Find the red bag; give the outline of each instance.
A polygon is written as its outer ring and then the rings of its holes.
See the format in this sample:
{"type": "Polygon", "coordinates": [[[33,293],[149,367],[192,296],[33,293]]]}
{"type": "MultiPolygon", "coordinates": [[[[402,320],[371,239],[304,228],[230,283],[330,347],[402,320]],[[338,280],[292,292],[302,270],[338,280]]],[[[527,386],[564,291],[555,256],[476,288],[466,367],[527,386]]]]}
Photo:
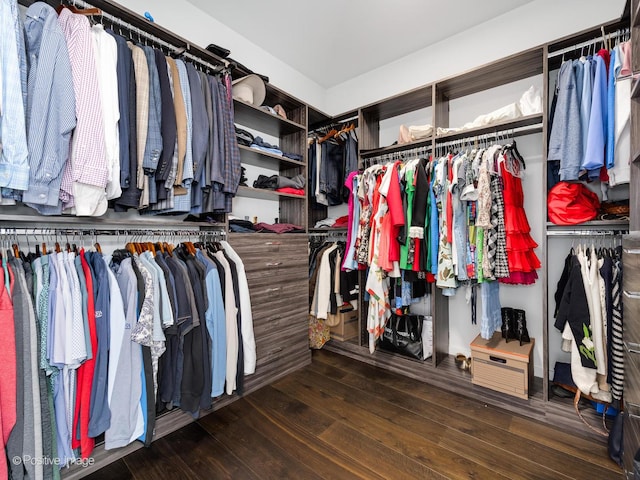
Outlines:
{"type": "Polygon", "coordinates": [[[550,190],[547,198],[548,214],[549,220],[553,223],[559,225],[571,225],[578,224],[592,220],[597,216],[600,206],[600,202],[598,196],[581,183],[575,183],[559,182],[550,190]]]}

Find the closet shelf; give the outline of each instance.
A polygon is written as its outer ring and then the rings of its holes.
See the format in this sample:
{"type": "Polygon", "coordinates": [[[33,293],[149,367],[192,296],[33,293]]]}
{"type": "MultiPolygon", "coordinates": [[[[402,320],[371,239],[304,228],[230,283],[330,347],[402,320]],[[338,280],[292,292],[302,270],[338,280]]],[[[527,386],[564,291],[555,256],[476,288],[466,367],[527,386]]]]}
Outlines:
{"type": "Polygon", "coordinates": [[[307,230],[311,233],[318,233],[331,232],[342,233],[346,233],[348,229],[347,227],[321,227],[317,228],[310,228],[307,230]]]}
{"type": "Polygon", "coordinates": [[[546,228],[547,232],[556,232],[580,230],[584,230],[584,231],[605,229],[622,230],[629,230],[629,222],[619,219],[614,220],[594,220],[574,225],[557,225],[547,221],[546,228]]]}
{"type": "Polygon", "coordinates": [[[507,131],[513,129],[519,129],[518,134],[530,134],[542,132],[543,126],[543,118],[542,114],[535,114],[508,121],[496,123],[490,126],[475,128],[449,134],[441,135],[436,137],[436,142],[445,142],[475,137],[481,135],[490,134],[502,131],[507,131]],[[532,127],[530,128],[523,128],[525,127],[532,127]]]}
{"type": "Polygon", "coordinates": [[[430,145],[433,137],[430,136],[427,138],[411,142],[401,144],[397,144],[379,148],[364,150],[360,150],[360,156],[364,159],[397,152],[401,152],[412,149],[416,148],[430,145]]]}
{"type": "Polygon", "coordinates": [[[280,168],[302,167],[306,166],[304,162],[291,159],[267,152],[265,152],[249,147],[243,145],[239,145],[242,163],[254,166],[268,168],[273,166],[275,162],[279,162],[280,168]]]}
{"type": "Polygon", "coordinates": [[[289,134],[299,132],[303,132],[306,130],[305,126],[284,118],[269,113],[261,109],[240,100],[234,99],[235,122],[246,127],[251,128],[272,136],[279,137],[285,134],[289,134]]]}
{"type": "Polygon", "coordinates": [[[240,186],[238,189],[237,196],[250,198],[262,200],[277,200],[281,197],[292,198],[301,200],[305,200],[305,196],[285,193],[281,193],[273,190],[264,189],[260,189],[251,187],[240,186]]]}

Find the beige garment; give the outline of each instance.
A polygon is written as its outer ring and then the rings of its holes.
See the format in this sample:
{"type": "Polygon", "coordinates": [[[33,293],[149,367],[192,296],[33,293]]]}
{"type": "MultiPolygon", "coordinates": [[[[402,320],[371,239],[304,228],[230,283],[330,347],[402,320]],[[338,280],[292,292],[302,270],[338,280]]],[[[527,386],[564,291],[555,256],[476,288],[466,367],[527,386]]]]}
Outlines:
{"type": "Polygon", "coordinates": [[[144,179],[143,162],[147,136],[148,128],[149,98],[149,74],[148,65],[145,53],[142,49],[131,42],[127,42],[132,54],[135,75],[136,87],[136,128],[137,156],[138,160],[136,185],[138,189],[144,190],[144,179]]]}
{"type": "Polygon", "coordinates": [[[166,57],[172,75],[173,81],[174,96],[173,96],[176,119],[177,131],[178,160],[176,177],[174,183],[174,192],[178,194],[175,190],[178,187],[186,192],[182,186],[183,180],[184,163],[186,151],[187,133],[187,120],[185,106],[179,79],[179,74],[175,60],[170,57],[166,57]]]}

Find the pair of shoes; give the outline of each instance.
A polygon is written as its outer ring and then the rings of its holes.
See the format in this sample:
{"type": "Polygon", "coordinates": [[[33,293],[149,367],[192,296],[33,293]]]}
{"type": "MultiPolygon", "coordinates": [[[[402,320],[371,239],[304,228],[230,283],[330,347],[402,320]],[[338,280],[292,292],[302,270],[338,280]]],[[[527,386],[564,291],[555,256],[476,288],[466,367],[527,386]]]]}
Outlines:
{"type": "Polygon", "coordinates": [[[463,354],[457,354],[455,358],[455,362],[457,366],[460,370],[469,370],[471,366],[471,358],[463,354]]]}
{"type": "Polygon", "coordinates": [[[521,346],[524,343],[529,343],[530,339],[526,324],[526,315],[524,310],[511,308],[512,307],[503,307],[501,310],[502,323],[501,328],[502,336],[507,343],[511,340],[518,340],[521,346]]]}

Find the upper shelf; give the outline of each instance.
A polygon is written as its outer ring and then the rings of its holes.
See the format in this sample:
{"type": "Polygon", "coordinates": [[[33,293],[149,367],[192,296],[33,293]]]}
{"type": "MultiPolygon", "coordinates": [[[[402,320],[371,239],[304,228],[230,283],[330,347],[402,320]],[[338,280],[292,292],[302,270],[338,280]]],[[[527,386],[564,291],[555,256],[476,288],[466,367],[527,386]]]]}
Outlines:
{"type": "Polygon", "coordinates": [[[438,136],[436,138],[437,142],[451,141],[504,131],[515,129],[522,129],[517,133],[537,133],[542,132],[543,125],[543,118],[542,114],[537,114],[533,115],[525,116],[517,119],[500,122],[491,125],[438,136]],[[532,127],[525,130],[523,127],[532,127]]]}
{"type": "Polygon", "coordinates": [[[541,46],[512,55],[500,60],[486,64],[482,66],[437,82],[436,87],[437,92],[448,99],[458,98],[534,76],[543,73],[543,56],[544,50],[541,46]]]}
{"type": "Polygon", "coordinates": [[[413,111],[428,107],[432,105],[432,85],[426,85],[408,91],[382,100],[368,105],[361,108],[362,114],[366,117],[374,118],[378,120],[383,120],[407,113],[413,111]]]}
{"type": "Polygon", "coordinates": [[[234,110],[235,122],[239,124],[279,138],[281,135],[300,132],[304,132],[306,130],[305,126],[273,114],[267,112],[259,108],[240,100],[234,99],[234,110]]]}
{"type": "Polygon", "coordinates": [[[268,168],[272,166],[277,162],[281,168],[302,167],[306,166],[304,162],[291,159],[281,156],[242,145],[239,145],[242,163],[250,165],[268,168]]]}
{"type": "MultiPolygon", "coordinates": [[[[494,124],[489,126],[476,128],[438,136],[435,139],[436,143],[446,142],[475,137],[502,131],[507,132],[512,129],[518,129],[518,135],[538,133],[542,132],[543,126],[543,119],[542,114],[536,114],[494,124]]],[[[360,154],[362,158],[369,158],[391,153],[400,152],[429,145],[433,140],[432,136],[427,138],[402,144],[397,144],[384,147],[366,150],[361,150],[360,154]]]]}

